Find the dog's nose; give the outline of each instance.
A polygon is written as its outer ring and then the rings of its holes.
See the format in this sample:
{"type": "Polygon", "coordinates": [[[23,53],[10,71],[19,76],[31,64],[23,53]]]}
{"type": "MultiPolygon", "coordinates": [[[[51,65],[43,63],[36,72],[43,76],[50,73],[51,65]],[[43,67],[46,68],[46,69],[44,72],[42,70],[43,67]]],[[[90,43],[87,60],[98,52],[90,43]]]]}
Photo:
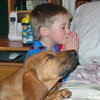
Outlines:
{"type": "Polygon", "coordinates": [[[70,56],[77,55],[77,54],[75,50],[70,50],[69,53],[70,56]]]}

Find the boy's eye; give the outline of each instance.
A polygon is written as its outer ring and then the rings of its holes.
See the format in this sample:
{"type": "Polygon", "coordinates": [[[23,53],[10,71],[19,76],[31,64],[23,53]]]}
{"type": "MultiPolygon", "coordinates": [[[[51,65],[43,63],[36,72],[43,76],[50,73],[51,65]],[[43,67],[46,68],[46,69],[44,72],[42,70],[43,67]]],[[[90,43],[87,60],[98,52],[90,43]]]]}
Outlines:
{"type": "Polygon", "coordinates": [[[65,26],[63,26],[62,29],[65,29],[65,26]]]}

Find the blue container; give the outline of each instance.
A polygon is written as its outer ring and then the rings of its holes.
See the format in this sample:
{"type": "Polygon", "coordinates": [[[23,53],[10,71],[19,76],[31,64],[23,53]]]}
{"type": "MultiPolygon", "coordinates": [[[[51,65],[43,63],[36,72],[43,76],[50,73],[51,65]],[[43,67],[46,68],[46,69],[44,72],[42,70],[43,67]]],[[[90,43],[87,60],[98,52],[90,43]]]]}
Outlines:
{"type": "Polygon", "coordinates": [[[22,33],[22,43],[25,44],[32,44],[33,42],[33,33],[31,29],[31,27],[29,23],[29,15],[26,16],[26,17],[22,19],[23,32],[22,33]]]}

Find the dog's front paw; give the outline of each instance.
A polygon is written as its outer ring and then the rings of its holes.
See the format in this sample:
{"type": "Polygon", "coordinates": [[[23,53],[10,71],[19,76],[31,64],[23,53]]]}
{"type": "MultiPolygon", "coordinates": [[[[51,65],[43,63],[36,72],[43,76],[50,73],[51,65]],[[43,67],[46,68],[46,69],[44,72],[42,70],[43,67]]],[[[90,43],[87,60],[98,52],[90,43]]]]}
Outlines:
{"type": "Polygon", "coordinates": [[[61,90],[59,91],[61,91],[61,95],[63,99],[66,98],[67,98],[71,97],[72,93],[66,88],[61,90]]]}
{"type": "Polygon", "coordinates": [[[65,98],[69,98],[72,94],[69,90],[65,88],[65,89],[60,90],[56,90],[49,93],[47,97],[46,96],[45,100],[61,100],[65,98]]]}

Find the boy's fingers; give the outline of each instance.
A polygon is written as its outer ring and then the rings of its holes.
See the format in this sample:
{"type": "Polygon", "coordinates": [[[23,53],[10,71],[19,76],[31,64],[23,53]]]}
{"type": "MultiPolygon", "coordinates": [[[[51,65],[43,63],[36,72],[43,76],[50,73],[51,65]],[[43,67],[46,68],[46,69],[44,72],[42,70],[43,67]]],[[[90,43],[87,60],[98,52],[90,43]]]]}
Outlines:
{"type": "Polygon", "coordinates": [[[70,50],[74,49],[74,50],[78,51],[78,38],[76,33],[74,32],[70,32],[70,33],[67,38],[66,43],[66,44],[62,46],[62,51],[65,50],[70,50]]]}

